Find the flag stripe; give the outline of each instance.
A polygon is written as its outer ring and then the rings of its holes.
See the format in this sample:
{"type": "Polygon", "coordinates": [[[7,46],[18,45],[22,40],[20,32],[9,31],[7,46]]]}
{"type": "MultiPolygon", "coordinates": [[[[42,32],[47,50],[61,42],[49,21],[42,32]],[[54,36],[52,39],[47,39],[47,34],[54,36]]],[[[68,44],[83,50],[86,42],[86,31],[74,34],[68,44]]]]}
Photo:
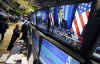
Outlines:
{"type": "Polygon", "coordinates": [[[77,24],[78,27],[77,27],[79,30],[79,35],[81,33],[83,28],[82,27],[80,18],[78,12],[76,11],[75,17],[77,24]]]}
{"type": "Polygon", "coordinates": [[[84,23],[83,17],[80,13],[80,18],[82,27],[83,29],[85,24],[84,23]]]}
{"type": "Polygon", "coordinates": [[[51,11],[50,16],[50,21],[51,25],[54,25],[53,13],[51,11]]]}
{"type": "Polygon", "coordinates": [[[74,33],[73,34],[76,38],[77,39],[78,39],[78,35],[76,30],[74,22],[73,23],[72,28],[74,33]]]}
{"type": "Polygon", "coordinates": [[[83,12],[82,14],[84,22],[84,24],[87,24],[88,21],[89,11],[85,11],[87,12],[83,12]],[[88,16],[87,17],[87,15],[88,15],[88,16]]]}
{"type": "Polygon", "coordinates": [[[90,11],[88,9],[86,12],[87,19],[89,16],[90,11]]]}
{"type": "Polygon", "coordinates": [[[79,37],[80,33],[79,28],[78,29],[78,24],[76,19],[75,17],[74,22],[76,29],[76,31],[79,37]]]}
{"type": "Polygon", "coordinates": [[[87,24],[88,19],[87,21],[87,19],[86,12],[83,12],[82,15],[83,16],[84,24],[87,24]]]}

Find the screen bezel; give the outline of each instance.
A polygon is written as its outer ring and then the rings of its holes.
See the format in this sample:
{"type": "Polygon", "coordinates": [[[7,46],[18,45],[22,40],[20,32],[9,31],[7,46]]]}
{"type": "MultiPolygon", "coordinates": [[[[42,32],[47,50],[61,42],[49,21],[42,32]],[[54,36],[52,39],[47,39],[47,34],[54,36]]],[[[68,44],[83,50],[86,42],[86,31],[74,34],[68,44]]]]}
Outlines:
{"type": "Polygon", "coordinates": [[[41,38],[39,37],[41,37],[38,33],[34,33],[38,35],[38,40],[39,38],[38,45],[39,48],[37,49],[39,49],[38,53],[35,47],[34,40],[33,41],[34,35],[33,33],[36,31],[32,30],[32,41],[34,48],[34,50],[37,56],[40,50],[40,42],[41,38]]]}

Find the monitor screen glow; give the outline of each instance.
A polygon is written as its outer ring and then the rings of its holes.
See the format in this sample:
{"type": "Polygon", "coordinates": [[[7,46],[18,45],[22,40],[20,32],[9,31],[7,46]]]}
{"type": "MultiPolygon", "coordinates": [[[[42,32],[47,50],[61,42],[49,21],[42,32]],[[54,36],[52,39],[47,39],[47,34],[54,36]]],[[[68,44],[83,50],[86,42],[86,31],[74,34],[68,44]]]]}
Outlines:
{"type": "Polygon", "coordinates": [[[42,63],[43,64],[80,64],[80,62],[75,59],[61,50],[54,45],[49,42],[48,40],[44,39],[43,38],[40,52],[40,54],[39,58],[42,63]]]}
{"type": "Polygon", "coordinates": [[[36,17],[37,26],[42,29],[45,30],[47,30],[48,22],[47,15],[48,17],[47,10],[41,10],[37,12],[36,17]]]}

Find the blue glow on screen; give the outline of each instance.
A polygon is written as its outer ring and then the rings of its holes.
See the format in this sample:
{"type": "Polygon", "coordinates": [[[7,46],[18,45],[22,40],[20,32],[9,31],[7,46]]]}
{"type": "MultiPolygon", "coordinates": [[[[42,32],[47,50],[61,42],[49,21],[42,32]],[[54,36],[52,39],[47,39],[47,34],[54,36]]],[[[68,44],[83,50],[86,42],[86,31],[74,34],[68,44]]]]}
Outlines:
{"type": "MultiPolygon", "coordinates": [[[[45,21],[47,21],[47,10],[41,10],[37,12],[36,15],[37,17],[41,19],[42,23],[45,21]]],[[[37,22],[38,22],[38,21],[37,20],[37,22]]]]}
{"type": "MultiPolygon", "coordinates": [[[[62,8],[63,12],[62,15],[63,15],[62,19],[66,21],[67,25],[66,24],[67,28],[68,29],[72,28],[71,27],[74,15],[75,5],[61,5],[63,6],[58,6],[54,9],[54,13],[55,23],[57,19],[58,21],[57,22],[59,23],[59,18],[60,20],[59,15],[59,10],[61,10],[62,8]]],[[[63,22],[62,20],[61,22],[63,22]]]]}
{"type": "Polygon", "coordinates": [[[67,54],[65,53],[61,50],[52,44],[48,41],[44,39],[43,38],[42,42],[40,54],[40,57],[39,58],[42,63],[43,64],[80,64],[80,62],[79,62],[67,54]]]}
{"type": "Polygon", "coordinates": [[[33,14],[33,22],[35,26],[36,24],[36,16],[37,15],[33,14]]]}
{"type": "Polygon", "coordinates": [[[42,14],[43,21],[47,21],[47,10],[42,10],[41,14],[42,14]]]}
{"type": "Polygon", "coordinates": [[[64,8],[64,18],[67,22],[67,28],[70,29],[71,27],[74,15],[75,5],[65,5],[64,8]]]}
{"type": "Polygon", "coordinates": [[[47,19],[47,14],[48,16],[47,12],[49,11],[45,10],[40,10],[39,12],[38,10],[37,19],[36,20],[38,28],[43,29],[41,30],[47,31],[48,30],[47,27],[48,26],[47,19]]]}
{"type": "Polygon", "coordinates": [[[35,32],[34,31],[33,38],[34,47],[37,53],[39,52],[39,35],[35,32]]]}
{"type": "Polygon", "coordinates": [[[42,16],[41,11],[38,11],[37,14],[38,17],[41,17],[42,16]]]}

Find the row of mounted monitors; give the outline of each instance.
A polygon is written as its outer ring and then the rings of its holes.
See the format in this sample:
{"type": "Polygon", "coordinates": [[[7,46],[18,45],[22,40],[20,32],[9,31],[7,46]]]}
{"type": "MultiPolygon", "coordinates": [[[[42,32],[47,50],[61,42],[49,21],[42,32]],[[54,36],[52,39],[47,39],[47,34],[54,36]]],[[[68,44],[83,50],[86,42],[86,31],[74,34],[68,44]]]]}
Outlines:
{"type": "MultiPolygon", "coordinates": [[[[36,53],[38,56],[40,63],[41,64],[81,64],[81,61],[78,60],[73,57],[69,54],[66,53],[53,44],[52,42],[42,37],[42,39],[39,34],[33,30],[32,33],[32,39],[34,47],[34,49],[36,53]]],[[[100,38],[99,36],[98,41],[99,43],[96,44],[93,49],[94,49],[93,53],[92,54],[97,60],[100,59],[100,38]]]]}
{"type": "Polygon", "coordinates": [[[44,38],[43,39],[42,37],[40,42],[40,37],[34,30],[33,32],[33,38],[32,36],[33,40],[33,44],[35,49],[36,54],[37,52],[38,57],[38,61],[35,63],[42,64],[80,64],[81,62],[75,59],[75,58],[68,54],[63,51],[57,47],[48,40],[44,38]]]}
{"type": "Polygon", "coordinates": [[[55,37],[63,41],[70,46],[74,48],[80,49],[80,48],[82,44],[82,36],[84,32],[84,28],[88,22],[89,20],[89,16],[90,18],[92,14],[89,14],[94,11],[93,6],[94,2],[90,0],[89,2],[89,0],[85,2],[72,3],[64,5],[61,5],[54,7],[49,8],[49,10],[39,10],[35,12],[31,15],[31,18],[32,24],[40,29],[44,32],[50,34],[51,34],[51,36],[55,37]]]}

